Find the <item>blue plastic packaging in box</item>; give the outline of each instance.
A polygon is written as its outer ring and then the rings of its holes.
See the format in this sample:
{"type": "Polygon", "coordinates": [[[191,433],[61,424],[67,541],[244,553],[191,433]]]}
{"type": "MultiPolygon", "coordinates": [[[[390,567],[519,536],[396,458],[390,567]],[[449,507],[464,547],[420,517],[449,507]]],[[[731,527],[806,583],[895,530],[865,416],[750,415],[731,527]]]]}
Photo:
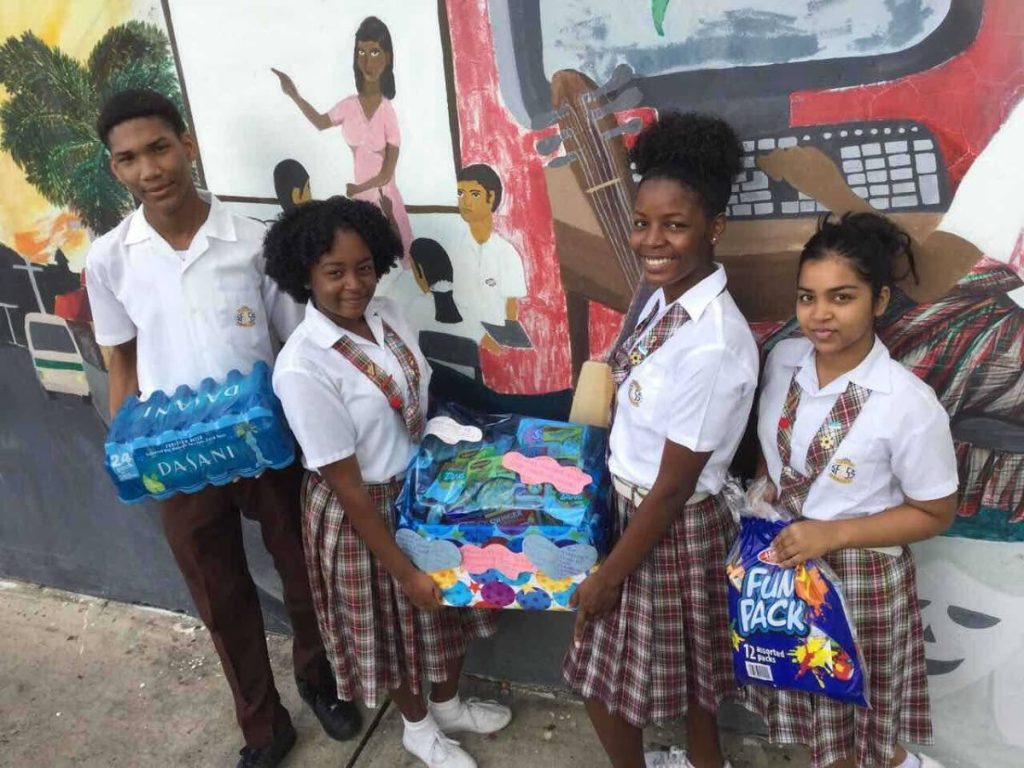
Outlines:
{"type": "Polygon", "coordinates": [[[269,468],[283,468],[294,461],[294,441],[286,423],[281,405],[272,390],[270,368],[260,360],[247,377],[233,369],[220,384],[207,377],[196,391],[182,385],[171,396],[159,390],[143,402],[133,395],[127,399],[112,422],[105,446],[105,467],[113,480],[121,501],[135,502],[148,497],[162,500],[177,492],[192,493],[210,484],[222,485],[240,477],[252,477],[269,468]]]}
{"type": "Polygon", "coordinates": [[[810,560],[794,568],[784,568],[775,564],[771,544],[780,531],[792,523],[783,519],[765,519],[764,512],[751,514],[748,506],[740,511],[740,534],[727,560],[728,600],[735,676],[740,685],[754,684],[818,694],[861,706],[868,706],[867,673],[857,644],[855,629],[848,616],[838,578],[824,561],[810,560]]]}
{"type": "Polygon", "coordinates": [[[609,548],[608,479],[606,464],[607,429],[513,415],[486,415],[448,404],[436,410],[420,448],[410,464],[398,503],[396,540],[419,568],[430,574],[441,589],[444,603],[454,606],[569,611],[569,601],[578,584],[593,570],[609,548]]]}

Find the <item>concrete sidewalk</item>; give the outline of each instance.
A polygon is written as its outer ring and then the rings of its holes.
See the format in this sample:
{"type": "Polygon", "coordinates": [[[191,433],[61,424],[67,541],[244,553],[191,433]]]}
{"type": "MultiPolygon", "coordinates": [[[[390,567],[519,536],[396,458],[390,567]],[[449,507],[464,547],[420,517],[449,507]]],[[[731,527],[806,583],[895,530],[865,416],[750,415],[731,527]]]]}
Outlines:
{"type": "MultiPolygon", "coordinates": [[[[70,594],[7,580],[0,587],[0,765],[21,768],[73,766],[77,768],[169,766],[228,768],[235,764],[240,743],[229,693],[207,632],[191,617],[70,594]]],[[[498,736],[466,736],[461,740],[483,768],[542,766],[546,768],[590,768],[608,764],[583,709],[575,700],[558,693],[518,688],[491,681],[467,679],[463,692],[510,703],[515,713],[512,725],[498,736]]],[[[292,679],[289,638],[270,634],[268,640],[281,694],[299,733],[299,741],[284,764],[288,768],[306,767],[411,768],[422,765],[401,749],[401,719],[393,706],[367,712],[362,738],[342,744],[325,737],[311,711],[300,702],[292,679]]],[[[725,733],[726,749],[735,768],[801,768],[807,761],[793,752],[767,747],[759,738],[725,733]]],[[[648,730],[651,747],[681,742],[680,728],[648,730]]]]}

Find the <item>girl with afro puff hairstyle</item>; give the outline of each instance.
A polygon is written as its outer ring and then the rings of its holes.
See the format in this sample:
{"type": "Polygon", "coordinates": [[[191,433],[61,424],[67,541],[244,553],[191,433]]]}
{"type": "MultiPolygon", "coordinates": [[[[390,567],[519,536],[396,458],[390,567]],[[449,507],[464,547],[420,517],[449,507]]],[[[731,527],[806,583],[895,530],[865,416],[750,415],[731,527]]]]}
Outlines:
{"type": "Polygon", "coordinates": [[[493,613],[440,608],[440,590],[431,577],[416,568],[395,542],[391,509],[401,489],[403,472],[421,437],[425,419],[430,369],[394,302],[374,296],[378,279],[394,266],[402,250],[401,241],[379,209],[370,203],[335,197],[325,201],[305,203],[284,214],[268,231],[265,242],[266,273],[297,301],[307,302],[304,320],[290,336],[276,362],[273,383],[302,451],[306,474],[302,496],[304,544],[317,617],[342,701],[360,697],[372,708],[387,694],[403,713],[403,746],[430,767],[473,768],[475,761],[444,733],[454,731],[495,732],[510,722],[510,710],[494,703],[459,699],[459,678],[468,641],[495,633],[493,613]],[[432,683],[429,703],[424,701],[423,688],[432,683]]]}
{"type": "Polygon", "coordinates": [[[574,597],[578,610],[575,638],[563,668],[564,681],[582,697],[607,754],[615,768],[644,767],[643,727],[686,717],[688,756],[680,750],[646,755],[647,765],[718,768],[725,764],[717,733],[716,712],[723,698],[735,691],[728,626],[726,582],[721,568],[737,531],[720,494],[731,462],[746,427],[757,384],[759,357],[749,326],[726,289],[726,271],[714,261],[714,249],[726,226],[725,211],[733,178],[740,170],[741,147],[731,127],[719,118],[693,114],[667,114],[640,134],[631,158],[642,178],[635,202],[630,243],[654,292],[639,314],[639,322],[609,356],[616,387],[609,451],[618,541],[604,563],[580,585],[574,597]]]}

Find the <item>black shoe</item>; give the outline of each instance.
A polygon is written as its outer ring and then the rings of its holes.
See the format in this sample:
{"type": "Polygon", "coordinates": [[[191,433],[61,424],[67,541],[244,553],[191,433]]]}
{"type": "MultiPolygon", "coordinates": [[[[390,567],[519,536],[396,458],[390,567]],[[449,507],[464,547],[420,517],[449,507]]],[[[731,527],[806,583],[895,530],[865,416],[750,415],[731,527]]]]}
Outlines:
{"type": "Polygon", "coordinates": [[[295,744],[297,735],[293,726],[289,723],[286,729],[279,730],[275,735],[271,744],[264,747],[254,747],[246,746],[240,752],[240,759],[235,768],[276,768],[295,744]]]}
{"type": "Polygon", "coordinates": [[[338,699],[333,689],[327,690],[314,688],[308,681],[296,679],[297,688],[301,698],[311,707],[328,736],[339,741],[349,740],[358,734],[362,725],[362,714],[354,703],[338,699]]]}

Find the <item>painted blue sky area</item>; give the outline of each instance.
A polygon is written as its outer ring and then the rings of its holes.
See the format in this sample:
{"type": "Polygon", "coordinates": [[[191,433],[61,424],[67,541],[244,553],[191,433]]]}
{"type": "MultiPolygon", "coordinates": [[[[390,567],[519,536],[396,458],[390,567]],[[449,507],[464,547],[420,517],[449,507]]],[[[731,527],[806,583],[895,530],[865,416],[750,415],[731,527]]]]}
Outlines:
{"type": "Polygon", "coordinates": [[[540,4],[544,46],[544,67],[548,77],[560,69],[578,69],[600,83],[607,79],[617,64],[626,63],[643,76],[689,71],[887,54],[913,47],[934,31],[949,11],[951,0],[791,0],[783,5],[776,0],[640,0],[626,0],[596,12],[591,0],[565,0],[540,4]]]}

